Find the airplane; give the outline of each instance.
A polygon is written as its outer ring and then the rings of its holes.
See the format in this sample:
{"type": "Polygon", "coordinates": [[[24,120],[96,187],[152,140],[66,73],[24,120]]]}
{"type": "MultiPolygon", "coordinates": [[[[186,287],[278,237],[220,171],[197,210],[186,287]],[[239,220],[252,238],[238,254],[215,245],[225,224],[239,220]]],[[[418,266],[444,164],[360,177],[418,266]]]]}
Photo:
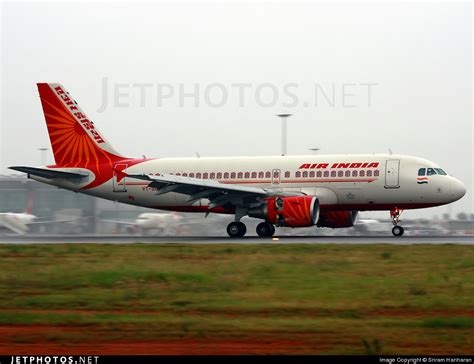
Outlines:
{"type": "Polygon", "coordinates": [[[165,234],[176,233],[179,229],[179,225],[183,218],[174,212],[168,213],[157,213],[147,212],[139,214],[137,218],[133,221],[115,220],[101,220],[101,222],[106,222],[121,225],[126,225],[128,232],[134,232],[139,231],[143,233],[150,231],[158,231],[165,234]]]}
{"type": "Polygon", "coordinates": [[[227,227],[228,236],[236,238],[246,235],[246,225],[240,220],[245,216],[263,220],[257,226],[257,236],[270,237],[274,235],[276,226],[293,228],[314,226],[319,227],[341,228],[355,226],[359,211],[385,210],[390,212],[393,236],[402,236],[405,230],[399,223],[400,214],[406,209],[419,209],[449,204],[465,196],[466,189],[462,182],[447,173],[433,162],[417,157],[394,154],[320,155],[243,157],[159,158],[132,158],[123,156],[116,151],[61,84],[53,83],[37,83],[38,89],[56,164],[41,167],[15,166],[8,168],[25,173],[32,179],[76,192],[129,204],[170,211],[230,214],[235,216],[227,227]]]}
{"type": "Polygon", "coordinates": [[[10,212],[0,213],[0,230],[4,230],[11,231],[19,235],[26,235],[30,230],[30,226],[35,225],[40,225],[64,223],[76,223],[81,218],[77,217],[71,217],[60,219],[56,219],[48,220],[44,218],[39,218],[32,213],[33,209],[34,193],[32,190],[28,197],[27,207],[23,212],[19,213],[10,212]]]}
{"type": "Polygon", "coordinates": [[[34,196],[32,192],[29,196],[27,206],[24,212],[18,213],[10,212],[0,213],[0,227],[7,229],[16,233],[16,234],[23,235],[27,233],[29,229],[29,225],[33,223],[38,217],[32,214],[34,196]]]}

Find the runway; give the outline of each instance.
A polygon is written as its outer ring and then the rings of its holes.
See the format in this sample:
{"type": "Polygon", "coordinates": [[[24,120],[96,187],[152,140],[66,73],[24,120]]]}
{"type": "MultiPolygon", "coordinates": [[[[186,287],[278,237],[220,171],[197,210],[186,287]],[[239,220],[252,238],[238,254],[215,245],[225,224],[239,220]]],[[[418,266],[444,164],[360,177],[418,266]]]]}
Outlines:
{"type": "Polygon", "coordinates": [[[143,243],[174,244],[291,244],[386,244],[399,245],[422,244],[449,244],[474,245],[474,236],[406,236],[402,237],[384,236],[278,236],[271,238],[261,238],[252,236],[236,239],[221,236],[207,237],[185,236],[172,236],[168,237],[162,236],[136,236],[114,235],[105,236],[87,235],[56,235],[52,236],[36,235],[28,235],[26,236],[0,236],[0,244],[33,244],[37,243],[46,244],[120,244],[143,243]]]}

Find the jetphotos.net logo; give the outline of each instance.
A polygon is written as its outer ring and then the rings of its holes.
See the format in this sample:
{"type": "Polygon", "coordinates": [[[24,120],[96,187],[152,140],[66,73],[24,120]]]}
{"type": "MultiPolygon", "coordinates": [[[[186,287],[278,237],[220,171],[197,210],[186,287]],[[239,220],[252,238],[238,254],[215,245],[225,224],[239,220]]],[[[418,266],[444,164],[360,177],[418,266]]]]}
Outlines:
{"type": "Polygon", "coordinates": [[[135,82],[120,82],[104,77],[101,83],[101,103],[97,109],[99,113],[104,112],[109,108],[122,108],[135,107],[146,108],[155,107],[159,108],[174,107],[207,107],[211,108],[232,107],[243,108],[247,107],[282,108],[289,110],[296,108],[332,108],[336,109],[369,108],[374,107],[380,87],[379,83],[368,80],[361,81],[300,83],[296,82],[278,83],[264,82],[260,83],[242,82],[225,83],[221,82],[197,83],[135,82]]]}

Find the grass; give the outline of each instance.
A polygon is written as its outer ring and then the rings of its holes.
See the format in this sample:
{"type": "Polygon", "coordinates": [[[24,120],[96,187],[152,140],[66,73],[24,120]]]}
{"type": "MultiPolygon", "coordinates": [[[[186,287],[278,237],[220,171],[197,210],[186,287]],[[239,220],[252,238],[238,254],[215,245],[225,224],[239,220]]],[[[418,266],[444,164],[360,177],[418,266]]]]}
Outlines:
{"type": "Polygon", "coordinates": [[[0,350],[14,343],[26,346],[30,343],[76,343],[82,340],[90,345],[117,342],[156,342],[171,340],[204,340],[211,343],[221,340],[243,340],[250,343],[263,342],[257,352],[271,352],[274,348],[267,342],[288,340],[287,346],[279,344],[279,350],[287,348],[287,352],[365,354],[474,353],[474,252],[470,246],[450,245],[418,245],[398,246],[376,245],[289,245],[267,244],[260,245],[226,244],[201,245],[169,244],[85,245],[81,244],[37,245],[0,245],[0,329],[17,328],[14,334],[0,334],[0,350]],[[37,333],[29,331],[26,327],[39,328],[37,333]]]}

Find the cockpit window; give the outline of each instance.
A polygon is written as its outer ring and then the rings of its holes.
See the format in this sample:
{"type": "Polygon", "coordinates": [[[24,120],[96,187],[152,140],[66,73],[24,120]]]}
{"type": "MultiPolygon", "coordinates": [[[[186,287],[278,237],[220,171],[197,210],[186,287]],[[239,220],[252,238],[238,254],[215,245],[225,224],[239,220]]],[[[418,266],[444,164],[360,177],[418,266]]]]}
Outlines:
{"type": "Polygon", "coordinates": [[[426,172],[426,168],[420,168],[418,171],[418,176],[425,176],[426,172]]]}
{"type": "Polygon", "coordinates": [[[436,172],[441,175],[447,175],[447,174],[443,169],[439,168],[435,168],[436,172]]]}
{"type": "Polygon", "coordinates": [[[435,170],[432,168],[428,168],[427,170],[427,174],[428,176],[432,175],[436,175],[437,174],[435,170]]]}

